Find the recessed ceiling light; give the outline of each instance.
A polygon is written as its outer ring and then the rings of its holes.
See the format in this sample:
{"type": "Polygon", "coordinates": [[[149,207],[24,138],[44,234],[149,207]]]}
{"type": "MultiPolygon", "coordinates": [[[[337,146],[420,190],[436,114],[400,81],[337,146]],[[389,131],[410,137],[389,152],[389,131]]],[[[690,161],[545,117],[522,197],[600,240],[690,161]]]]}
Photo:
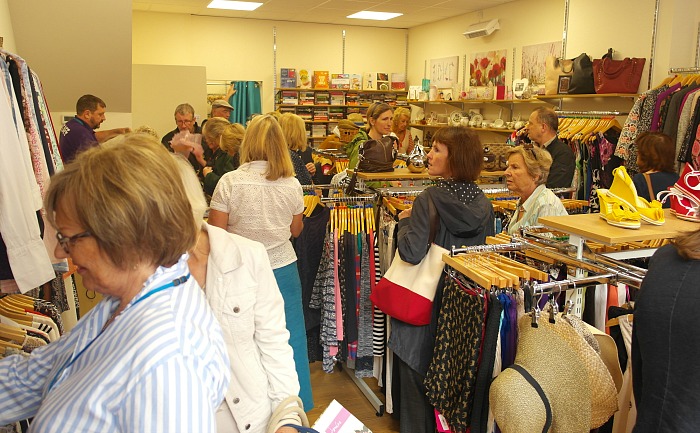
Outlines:
{"type": "Polygon", "coordinates": [[[251,11],[256,9],[264,3],[254,2],[241,1],[225,0],[212,0],[206,8],[211,8],[233,10],[251,11]]]}
{"type": "Polygon", "coordinates": [[[402,13],[381,12],[365,11],[361,11],[354,14],[347,16],[347,18],[361,19],[378,20],[388,20],[403,15],[402,13]]]}

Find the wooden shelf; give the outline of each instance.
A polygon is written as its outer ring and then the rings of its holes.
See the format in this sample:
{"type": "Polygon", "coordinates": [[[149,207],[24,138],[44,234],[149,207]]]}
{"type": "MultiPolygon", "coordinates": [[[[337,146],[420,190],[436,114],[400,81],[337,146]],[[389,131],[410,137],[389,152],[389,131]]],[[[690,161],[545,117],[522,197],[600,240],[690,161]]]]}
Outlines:
{"type": "Polygon", "coordinates": [[[406,90],[368,90],[346,89],[306,88],[276,88],[275,91],[312,91],[317,92],[321,91],[334,92],[357,93],[380,94],[388,93],[391,94],[406,94],[409,92],[406,90]]]}
{"type": "Polygon", "coordinates": [[[613,93],[608,94],[575,94],[541,95],[537,95],[535,99],[540,100],[548,100],[571,99],[583,99],[606,98],[636,98],[639,94],[613,93]]]}
{"type": "MultiPolygon", "coordinates": [[[[407,103],[412,104],[442,104],[440,103],[449,104],[472,104],[495,103],[495,104],[502,103],[534,103],[543,102],[538,100],[538,98],[532,98],[530,99],[505,99],[501,100],[487,99],[473,99],[451,100],[432,100],[428,101],[414,100],[407,100],[407,103]]],[[[562,96],[561,94],[556,96],[562,96]]]]}
{"type": "Polygon", "coordinates": [[[539,218],[538,222],[545,226],[563,231],[570,234],[577,235],[584,239],[589,239],[609,245],[638,241],[674,238],[681,234],[698,230],[699,224],[679,219],[670,213],[670,209],[664,209],[665,217],[665,224],[658,226],[642,222],[640,229],[628,229],[616,227],[609,224],[597,214],[583,214],[563,216],[543,217],[539,218]]]}

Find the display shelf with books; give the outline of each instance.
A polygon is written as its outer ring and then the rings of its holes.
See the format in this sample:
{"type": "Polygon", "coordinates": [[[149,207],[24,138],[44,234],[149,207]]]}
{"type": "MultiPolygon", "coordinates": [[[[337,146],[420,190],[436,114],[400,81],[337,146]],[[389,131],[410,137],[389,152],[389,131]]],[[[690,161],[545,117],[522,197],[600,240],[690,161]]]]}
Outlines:
{"type": "Polygon", "coordinates": [[[308,139],[313,142],[325,138],[336,125],[339,120],[347,118],[348,114],[359,113],[365,118],[368,106],[375,102],[387,103],[393,106],[407,106],[407,91],[395,91],[330,89],[276,88],[275,109],[281,112],[293,112],[300,116],[307,124],[308,139]],[[295,105],[288,102],[292,100],[292,92],[297,98],[299,102],[295,105]],[[318,127],[314,130],[310,127],[318,127]],[[321,129],[325,130],[322,134],[321,129]]]}

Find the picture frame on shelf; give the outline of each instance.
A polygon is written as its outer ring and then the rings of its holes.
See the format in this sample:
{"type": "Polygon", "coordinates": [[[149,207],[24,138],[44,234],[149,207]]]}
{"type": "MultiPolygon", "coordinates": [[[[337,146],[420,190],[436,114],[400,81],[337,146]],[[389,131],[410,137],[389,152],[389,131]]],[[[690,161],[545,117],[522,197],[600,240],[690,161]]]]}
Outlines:
{"type": "Polygon", "coordinates": [[[559,77],[558,81],[557,92],[559,94],[568,94],[569,89],[571,81],[571,76],[565,75],[559,77]]]}

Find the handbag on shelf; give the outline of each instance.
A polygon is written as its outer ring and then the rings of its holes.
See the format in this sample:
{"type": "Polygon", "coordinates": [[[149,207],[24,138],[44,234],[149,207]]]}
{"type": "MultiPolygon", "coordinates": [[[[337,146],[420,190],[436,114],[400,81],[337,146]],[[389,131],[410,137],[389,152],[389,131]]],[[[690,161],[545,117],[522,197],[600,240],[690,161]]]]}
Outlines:
{"type": "Polygon", "coordinates": [[[546,58],[545,69],[545,95],[554,95],[558,94],[560,77],[571,77],[573,74],[573,60],[563,59],[553,56],[549,56],[546,58]]]}
{"type": "Polygon", "coordinates": [[[593,64],[589,56],[585,53],[582,53],[574,59],[568,59],[558,58],[554,56],[548,56],[546,60],[545,71],[545,95],[552,95],[564,93],[569,94],[595,94],[593,74],[593,64]],[[568,85],[561,82],[561,77],[569,77],[568,85]]]}
{"type": "Polygon", "coordinates": [[[433,243],[437,234],[439,226],[439,217],[432,198],[428,192],[428,202],[430,221],[430,229],[426,254],[419,264],[413,265],[402,260],[397,250],[389,268],[374,288],[370,296],[372,303],[385,313],[394,318],[413,325],[426,325],[430,323],[433,305],[433,301],[444,267],[442,256],[449,251],[433,243]]]}
{"type": "Polygon", "coordinates": [[[626,58],[622,60],[613,60],[613,49],[611,47],[602,59],[597,59],[593,61],[593,67],[595,87],[595,92],[599,94],[612,93],[637,93],[645,64],[646,58],[626,58]]]}
{"type": "Polygon", "coordinates": [[[587,53],[582,53],[573,60],[573,72],[570,84],[569,83],[568,94],[595,94],[593,70],[593,63],[590,57],[587,53]]]}

